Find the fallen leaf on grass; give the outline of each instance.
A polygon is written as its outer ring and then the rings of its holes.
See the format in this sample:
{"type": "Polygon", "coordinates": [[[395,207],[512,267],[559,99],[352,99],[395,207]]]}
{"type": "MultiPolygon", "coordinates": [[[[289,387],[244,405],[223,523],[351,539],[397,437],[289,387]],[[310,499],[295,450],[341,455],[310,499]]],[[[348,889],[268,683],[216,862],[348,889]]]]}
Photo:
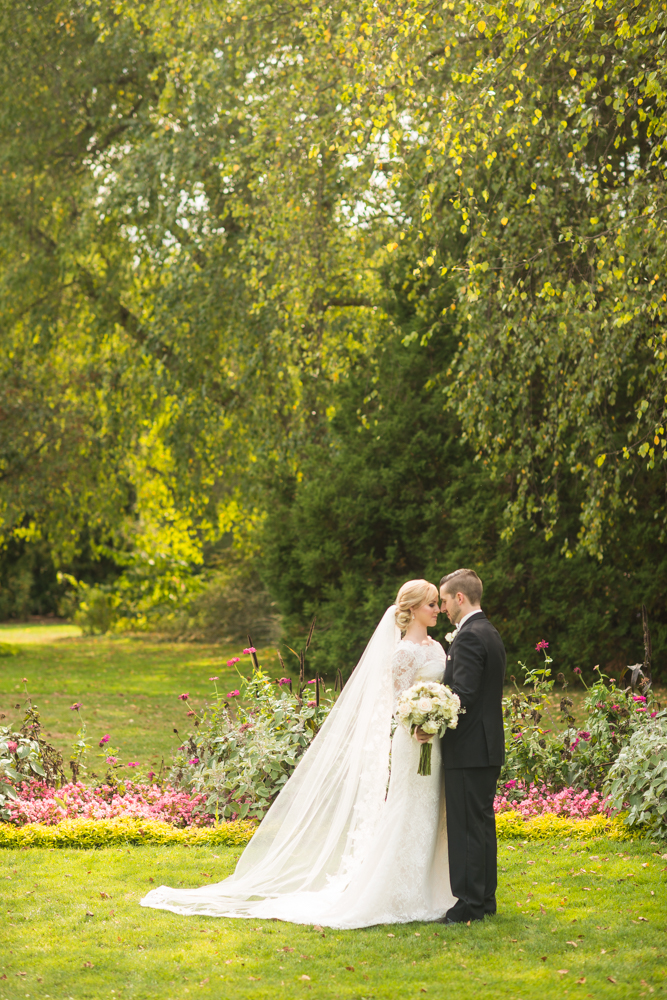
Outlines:
{"type": "Polygon", "coordinates": [[[323,928],[320,924],[316,924],[314,925],[313,926],[313,930],[319,933],[323,933],[323,928]]]}
{"type": "Polygon", "coordinates": [[[354,966],[347,966],[345,967],[347,971],[353,972],[355,971],[354,966]]]}
{"type": "Polygon", "coordinates": [[[95,916],[94,915],[94,913],[88,910],[87,910],[85,914],[86,918],[95,916]]]}
{"type": "Polygon", "coordinates": [[[642,916],[639,916],[638,918],[638,922],[650,922],[647,920],[649,919],[642,916]]]}
{"type": "Polygon", "coordinates": [[[561,975],[561,976],[569,973],[569,970],[567,969],[560,969],[562,970],[558,970],[558,974],[561,975]]]}
{"type": "Polygon", "coordinates": [[[108,899],[112,898],[109,894],[101,890],[99,894],[102,899],[108,899]]]}
{"type": "Polygon", "coordinates": [[[427,988],[426,987],[422,987],[421,989],[420,987],[420,992],[425,993],[427,992],[427,988]]]}
{"type": "Polygon", "coordinates": [[[547,959],[547,956],[541,956],[541,960],[544,961],[548,960],[547,959]]]}
{"type": "Polygon", "coordinates": [[[94,967],[93,963],[89,961],[85,961],[83,964],[84,967],[88,968],[92,968],[94,967]]]}
{"type": "Polygon", "coordinates": [[[565,942],[570,945],[571,945],[576,948],[578,947],[580,942],[570,940],[565,942]]]}
{"type": "Polygon", "coordinates": [[[202,986],[209,982],[209,978],[207,977],[200,982],[199,985],[202,986]]]}
{"type": "Polygon", "coordinates": [[[15,974],[20,977],[24,977],[28,974],[24,971],[20,971],[15,974]]]}
{"type": "Polygon", "coordinates": [[[583,977],[575,981],[578,984],[585,984],[586,982],[586,977],[583,977]]]}
{"type": "Polygon", "coordinates": [[[233,960],[225,960],[225,964],[232,964],[233,960]]]}
{"type": "Polygon", "coordinates": [[[387,936],[389,938],[393,938],[396,936],[392,933],[388,933],[387,936]]]}
{"type": "Polygon", "coordinates": [[[615,984],[617,983],[616,979],[608,975],[607,980],[613,984],[615,984]]]}
{"type": "MultiPolygon", "coordinates": [[[[261,977],[257,977],[250,975],[248,976],[249,980],[256,981],[262,980],[261,979],[261,977]]],[[[310,977],[306,977],[304,978],[308,978],[310,977]]],[[[300,977],[303,978],[305,977],[300,977]]]]}
{"type": "Polygon", "coordinates": [[[148,881],[152,883],[153,881],[154,883],[154,878],[152,877],[148,877],[148,881]]]}
{"type": "Polygon", "coordinates": [[[295,951],[295,949],[287,946],[283,946],[281,951],[285,952],[290,953],[295,951]]]}
{"type": "Polygon", "coordinates": [[[3,974],[4,975],[0,976],[0,980],[7,980],[7,975],[3,973],[3,974]]]}
{"type": "Polygon", "coordinates": [[[300,977],[301,982],[302,981],[311,981],[311,977],[305,974],[300,977]]]}

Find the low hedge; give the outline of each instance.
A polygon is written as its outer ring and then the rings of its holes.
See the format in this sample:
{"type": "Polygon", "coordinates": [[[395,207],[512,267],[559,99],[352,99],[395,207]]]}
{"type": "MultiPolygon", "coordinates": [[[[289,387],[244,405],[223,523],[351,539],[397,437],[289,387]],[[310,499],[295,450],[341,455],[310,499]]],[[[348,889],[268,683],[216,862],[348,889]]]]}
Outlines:
{"type": "Polygon", "coordinates": [[[163,821],[121,817],[109,819],[69,819],[55,825],[29,824],[19,827],[12,824],[0,823],[0,848],[26,848],[30,847],[67,848],[93,848],[114,846],[119,844],[148,845],[170,844],[232,846],[245,845],[251,838],[257,824],[242,820],[221,824],[216,827],[200,828],[195,827],[177,828],[163,821]]]}
{"type": "MultiPolygon", "coordinates": [[[[252,836],[257,824],[246,820],[228,822],[209,828],[176,828],[162,821],[119,817],[111,819],[69,819],[55,825],[30,824],[20,827],[0,822],[0,848],[23,848],[36,847],[59,848],[95,848],[126,844],[139,845],[182,844],[190,846],[240,846],[246,844],[252,836]]],[[[548,813],[526,819],[516,812],[511,811],[498,814],[495,821],[500,840],[542,840],[567,837],[584,840],[605,837],[615,840],[630,840],[639,834],[639,830],[631,831],[619,817],[611,819],[598,815],[584,819],[573,819],[548,813]]]]}
{"type": "Polygon", "coordinates": [[[638,828],[630,829],[620,817],[608,818],[600,814],[581,819],[571,818],[550,813],[546,813],[526,818],[514,810],[496,814],[496,831],[499,839],[540,840],[555,838],[571,838],[585,840],[604,837],[614,840],[631,840],[643,834],[638,828]]]}

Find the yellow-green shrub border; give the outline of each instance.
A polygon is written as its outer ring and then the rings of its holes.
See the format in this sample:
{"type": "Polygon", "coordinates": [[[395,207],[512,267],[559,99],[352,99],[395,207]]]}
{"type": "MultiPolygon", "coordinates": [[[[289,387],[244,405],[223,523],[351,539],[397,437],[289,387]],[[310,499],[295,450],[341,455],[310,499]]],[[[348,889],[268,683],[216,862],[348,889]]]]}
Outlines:
{"type": "Polygon", "coordinates": [[[537,840],[572,838],[586,840],[601,837],[626,841],[642,835],[643,831],[627,827],[621,817],[608,818],[599,814],[583,819],[575,819],[547,813],[525,819],[520,813],[513,811],[496,814],[496,828],[499,839],[537,840]]]}
{"type": "Polygon", "coordinates": [[[35,823],[20,827],[0,822],[0,848],[46,847],[61,848],[88,848],[107,847],[122,844],[148,844],[153,845],[168,844],[234,846],[246,844],[252,836],[256,825],[248,821],[235,821],[208,828],[189,827],[181,829],[162,821],[119,817],[111,819],[69,819],[55,825],[46,825],[35,823]]]}
{"type": "MultiPolygon", "coordinates": [[[[208,828],[176,828],[162,821],[119,817],[112,819],[71,819],[52,826],[31,823],[20,827],[0,822],[0,848],[95,848],[126,844],[139,845],[181,844],[191,846],[238,846],[246,844],[252,837],[256,825],[249,821],[235,821],[208,828]]],[[[567,837],[584,840],[605,837],[616,840],[630,840],[641,832],[630,830],[619,817],[611,819],[599,815],[583,819],[572,819],[548,813],[526,819],[516,812],[507,812],[496,815],[497,836],[502,840],[542,840],[567,837]]]]}

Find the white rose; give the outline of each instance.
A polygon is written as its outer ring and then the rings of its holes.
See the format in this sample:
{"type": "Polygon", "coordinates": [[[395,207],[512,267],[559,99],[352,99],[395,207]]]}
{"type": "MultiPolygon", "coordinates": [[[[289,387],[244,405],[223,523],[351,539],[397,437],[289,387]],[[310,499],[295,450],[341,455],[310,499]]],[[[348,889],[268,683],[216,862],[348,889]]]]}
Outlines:
{"type": "Polygon", "coordinates": [[[427,697],[423,697],[418,700],[417,706],[420,712],[427,713],[431,711],[432,707],[432,699],[427,697]]]}
{"type": "Polygon", "coordinates": [[[429,721],[424,724],[422,728],[425,733],[432,735],[438,732],[440,727],[437,722],[433,721],[429,721]]]}

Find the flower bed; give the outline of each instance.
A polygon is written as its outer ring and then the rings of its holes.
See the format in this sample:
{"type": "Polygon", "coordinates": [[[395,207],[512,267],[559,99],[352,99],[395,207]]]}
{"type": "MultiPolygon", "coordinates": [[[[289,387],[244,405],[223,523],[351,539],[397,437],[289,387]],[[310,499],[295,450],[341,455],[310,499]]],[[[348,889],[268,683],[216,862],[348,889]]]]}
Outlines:
{"type": "Polygon", "coordinates": [[[608,816],[606,804],[607,800],[597,791],[579,790],[569,787],[553,792],[543,785],[533,784],[528,787],[521,781],[512,780],[502,785],[493,805],[495,813],[515,812],[525,818],[547,814],[552,814],[580,820],[597,815],[608,816]]]}
{"type": "Polygon", "coordinates": [[[105,785],[94,787],[86,786],[79,782],[67,784],[57,790],[36,779],[16,785],[17,798],[6,803],[10,824],[18,826],[35,823],[47,826],[57,825],[64,821],[79,818],[100,820],[121,817],[161,821],[177,828],[213,826],[215,819],[202,810],[207,796],[155,784],[136,784],[127,780],[120,789],[105,785]]]}

